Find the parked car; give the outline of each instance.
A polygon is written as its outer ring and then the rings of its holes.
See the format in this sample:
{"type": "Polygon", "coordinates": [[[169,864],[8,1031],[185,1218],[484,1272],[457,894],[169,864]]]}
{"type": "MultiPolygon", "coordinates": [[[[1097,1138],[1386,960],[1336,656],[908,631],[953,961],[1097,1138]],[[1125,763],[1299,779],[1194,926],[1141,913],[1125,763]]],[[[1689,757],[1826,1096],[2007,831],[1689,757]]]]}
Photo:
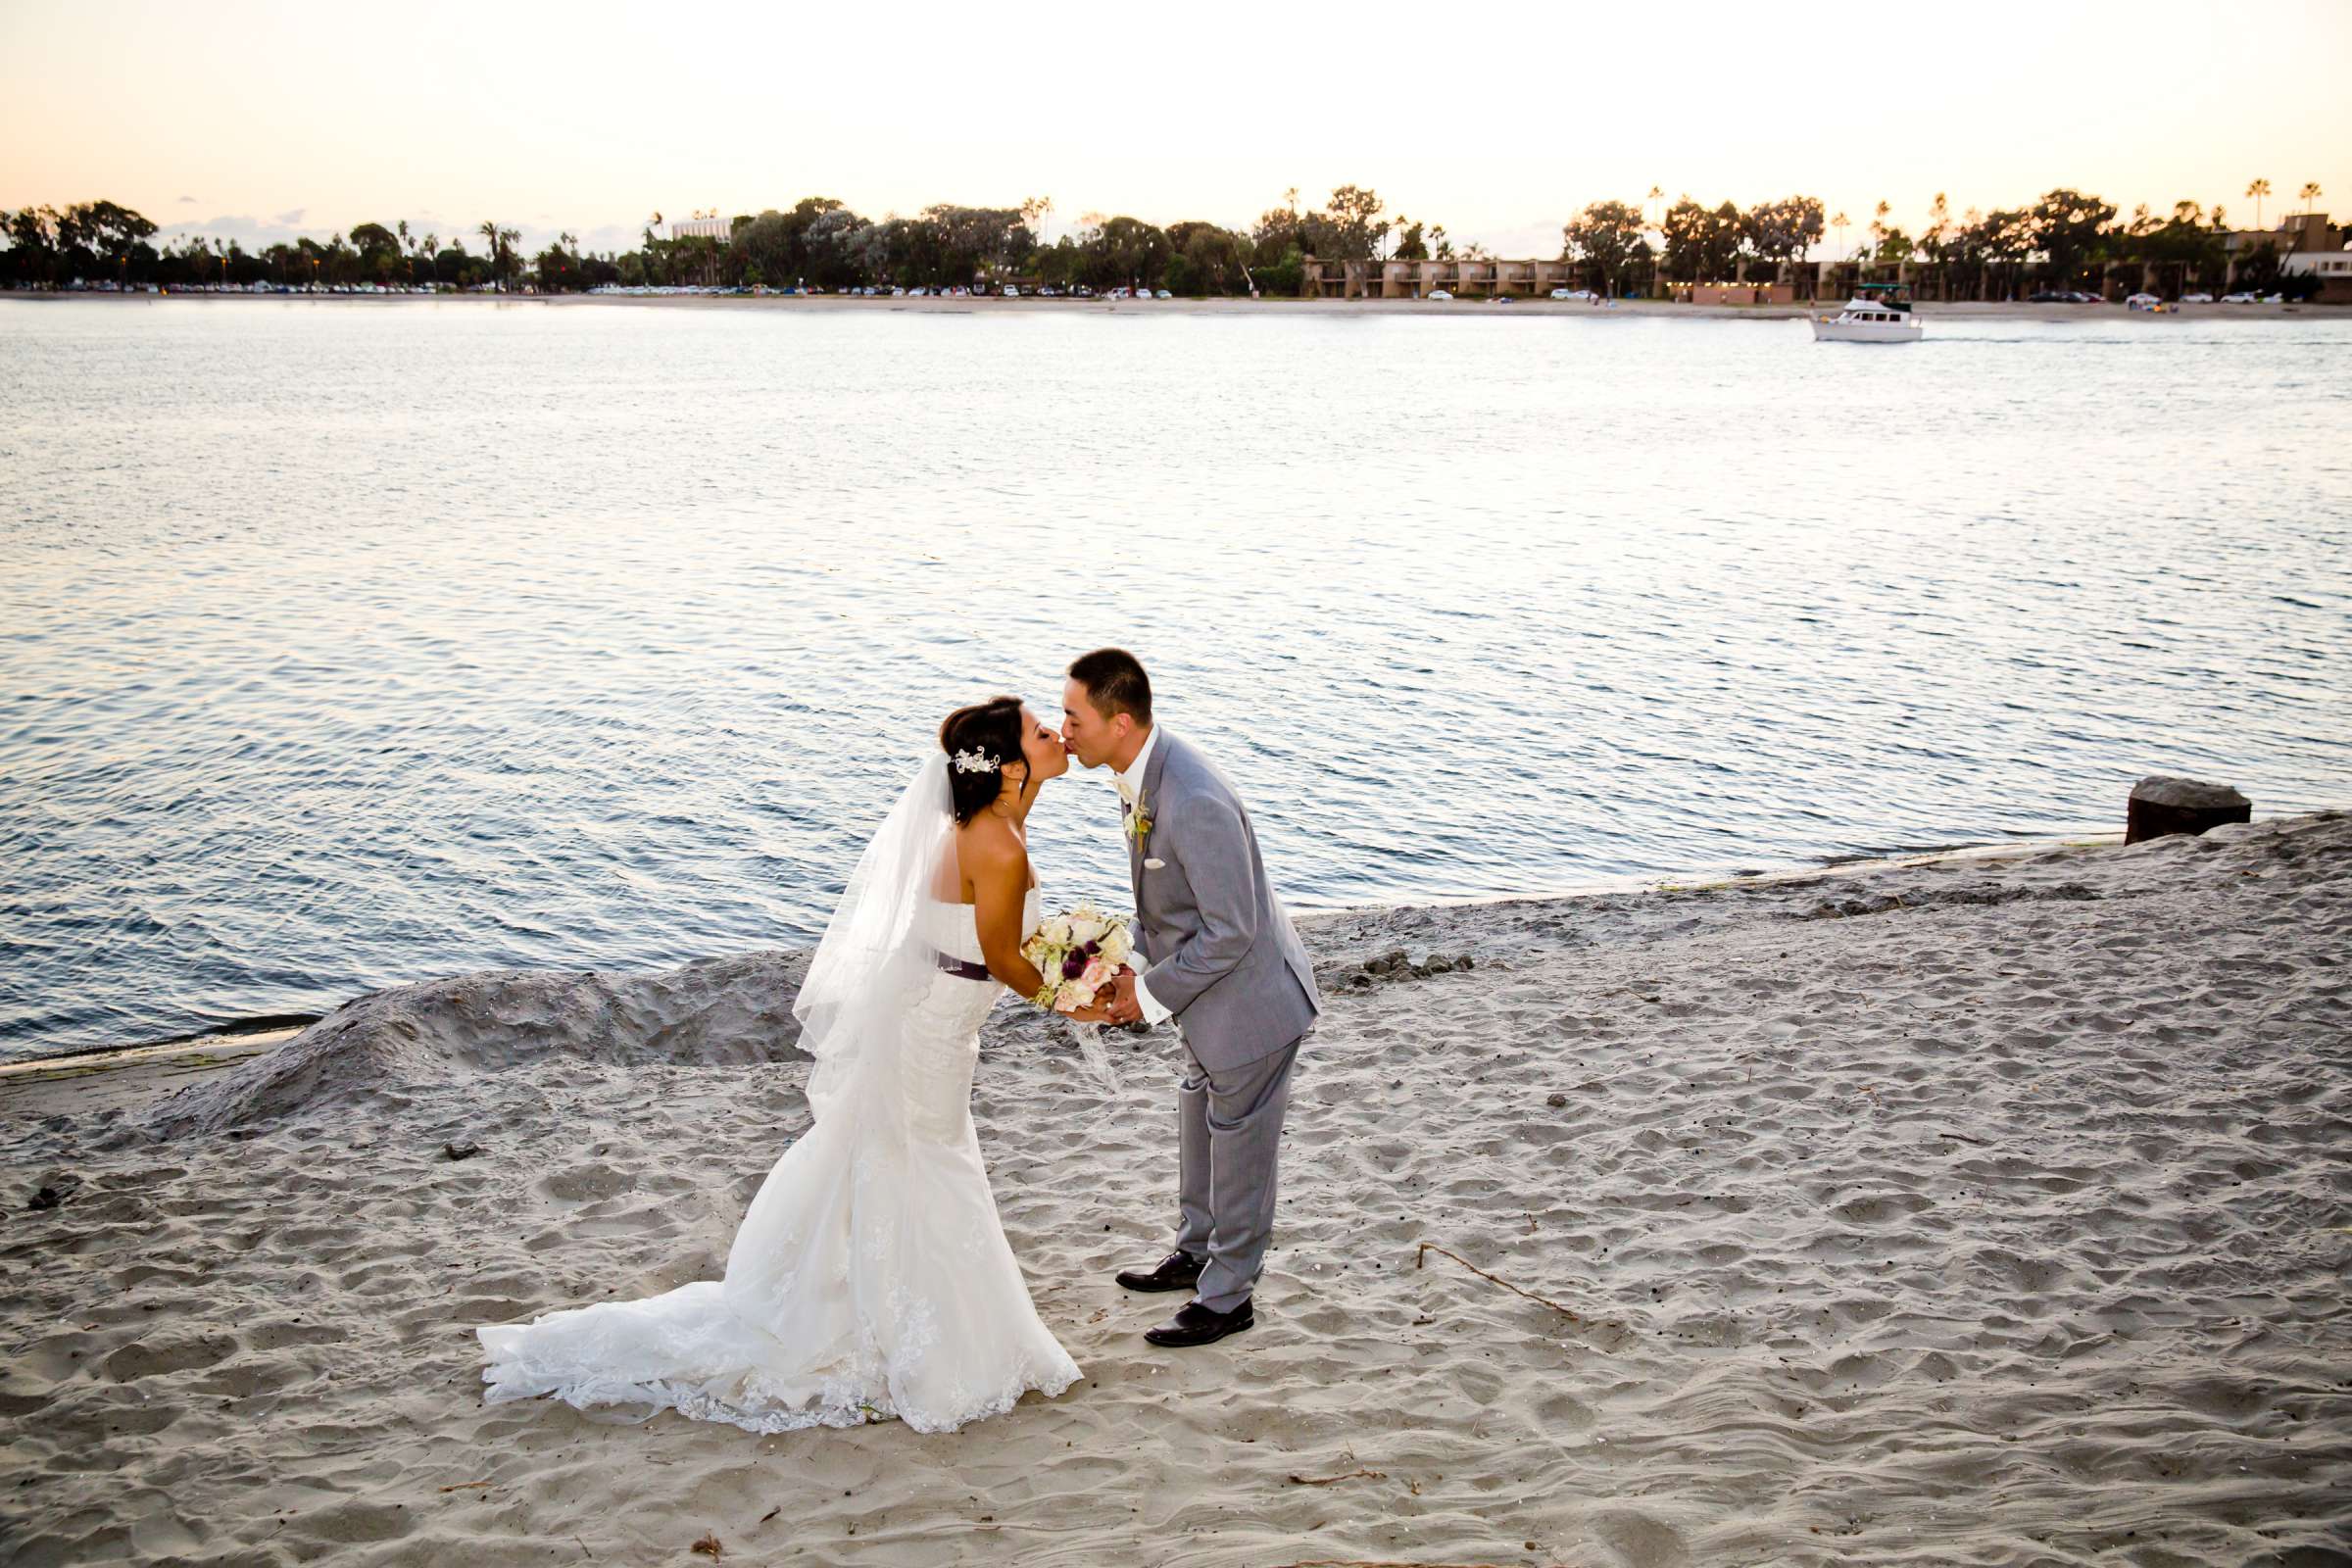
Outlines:
{"type": "Polygon", "coordinates": [[[1593,302],[1600,298],[1595,292],[1588,289],[1563,287],[1550,290],[1549,298],[1556,301],[1593,302]]]}
{"type": "Polygon", "coordinates": [[[1492,297],[1491,303],[1510,303],[1514,302],[1514,297],[1506,294],[1498,294],[1492,297]]]}
{"type": "Polygon", "coordinates": [[[1425,297],[1432,301],[1450,301],[1455,297],[1448,291],[1441,289],[1432,291],[1425,297]]]}
{"type": "Polygon", "coordinates": [[[2258,303],[2258,296],[2251,292],[2239,291],[2223,295],[2219,303],[2237,304],[2258,303]]]}
{"type": "Polygon", "coordinates": [[[2128,309],[2134,311],[2151,311],[2163,303],[2160,296],[2142,290],[2128,296],[2124,303],[2128,309]]]}
{"type": "Polygon", "coordinates": [[[2180,303],[2188,304],[2207,304],[2214,303],[2214,297],[2210,293],[2198,292],[2182,295],[2180,303]]]}
{"type": "Polygon", "coordinates": [[[1168,300],[1174,298],[1169,290],[1163,288],[1156,291],[1152,296],[1158,300],[1168,300]]]}

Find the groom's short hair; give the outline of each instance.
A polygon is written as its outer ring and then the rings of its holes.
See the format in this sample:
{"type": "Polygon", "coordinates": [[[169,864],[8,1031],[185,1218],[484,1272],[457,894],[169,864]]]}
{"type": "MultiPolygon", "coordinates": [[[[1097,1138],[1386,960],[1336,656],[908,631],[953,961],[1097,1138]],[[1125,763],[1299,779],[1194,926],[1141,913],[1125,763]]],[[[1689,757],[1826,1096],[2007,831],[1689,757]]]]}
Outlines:
{"type": "Polygon", "coordinates": [[[1104,648],[1086,654],[1069,665],[1068,676],[1083,685],[1094,708],[1106,718],[1123,712],[1133,717],[1139,725],[1148,726],[1152,722],[1151,682],[1140,660],[1121,648],[1104,648]]]}

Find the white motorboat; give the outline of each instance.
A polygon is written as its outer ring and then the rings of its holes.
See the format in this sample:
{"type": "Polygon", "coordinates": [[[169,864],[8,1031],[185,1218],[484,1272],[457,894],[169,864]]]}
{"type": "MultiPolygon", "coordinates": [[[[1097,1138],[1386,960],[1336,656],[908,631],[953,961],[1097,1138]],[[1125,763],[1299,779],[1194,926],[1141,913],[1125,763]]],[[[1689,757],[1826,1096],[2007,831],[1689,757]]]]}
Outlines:
{"type": "Polygon", "coordinates": [[[1852,298],[1837,316],[1817,315],[1810,319],[1815,341],[1870,343],[1896,343],[1920,341],[1924,329],[1907,303],[1852,298]]]}

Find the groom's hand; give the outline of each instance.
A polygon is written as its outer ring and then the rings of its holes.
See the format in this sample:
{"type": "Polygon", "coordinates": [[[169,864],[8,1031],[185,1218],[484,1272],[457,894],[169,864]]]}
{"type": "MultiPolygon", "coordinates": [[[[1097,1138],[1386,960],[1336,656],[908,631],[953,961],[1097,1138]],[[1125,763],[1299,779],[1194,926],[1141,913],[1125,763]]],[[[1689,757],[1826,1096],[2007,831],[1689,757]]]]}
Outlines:
{"type": "Polygon", "coordinates": [[[1110,1021],[1115,1024],[1124,1025],[1140,1021],[1143,1015],[1141,1006],[1136,998],[1136,977],[1132,968],[1122,967],[1113,978],[1110,995],[1104,1005],[1110,1021]]]}

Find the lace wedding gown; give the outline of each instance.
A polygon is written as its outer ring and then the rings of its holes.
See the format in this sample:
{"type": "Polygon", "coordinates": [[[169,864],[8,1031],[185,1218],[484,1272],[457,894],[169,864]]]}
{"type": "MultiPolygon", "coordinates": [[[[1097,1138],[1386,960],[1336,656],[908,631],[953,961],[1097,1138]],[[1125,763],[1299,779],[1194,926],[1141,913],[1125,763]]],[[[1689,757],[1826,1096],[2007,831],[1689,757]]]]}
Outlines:
{"type": "MultiPolygon", "coordinates": [[[[880,1041],[819,1057],[808,1089],[815,1124],[777,1160],[753,1201],[731,1247],[723,1280],[693,1283],[659,1297],[557,1311],[527,1324],[479,1328],[490,1402],[552,1396],[575,1406],[651,1406],[763,1433],[896,1417],[928,1434],[1006,1411],[1030,1389],[1056,1396],[1078,1378],[1078,1367],[1040,1319],[1003,1232],[968,1105],[981,1026],[1004,988],[934,967],[880,1041]]],[[[912,919],[922,942],[942,954],[977,964],[981,954],[972,906],[923,899],[912,919]]],[[[1029,891],[1023,929],[1039,924],[1038,892],[1029,891]]]]}

